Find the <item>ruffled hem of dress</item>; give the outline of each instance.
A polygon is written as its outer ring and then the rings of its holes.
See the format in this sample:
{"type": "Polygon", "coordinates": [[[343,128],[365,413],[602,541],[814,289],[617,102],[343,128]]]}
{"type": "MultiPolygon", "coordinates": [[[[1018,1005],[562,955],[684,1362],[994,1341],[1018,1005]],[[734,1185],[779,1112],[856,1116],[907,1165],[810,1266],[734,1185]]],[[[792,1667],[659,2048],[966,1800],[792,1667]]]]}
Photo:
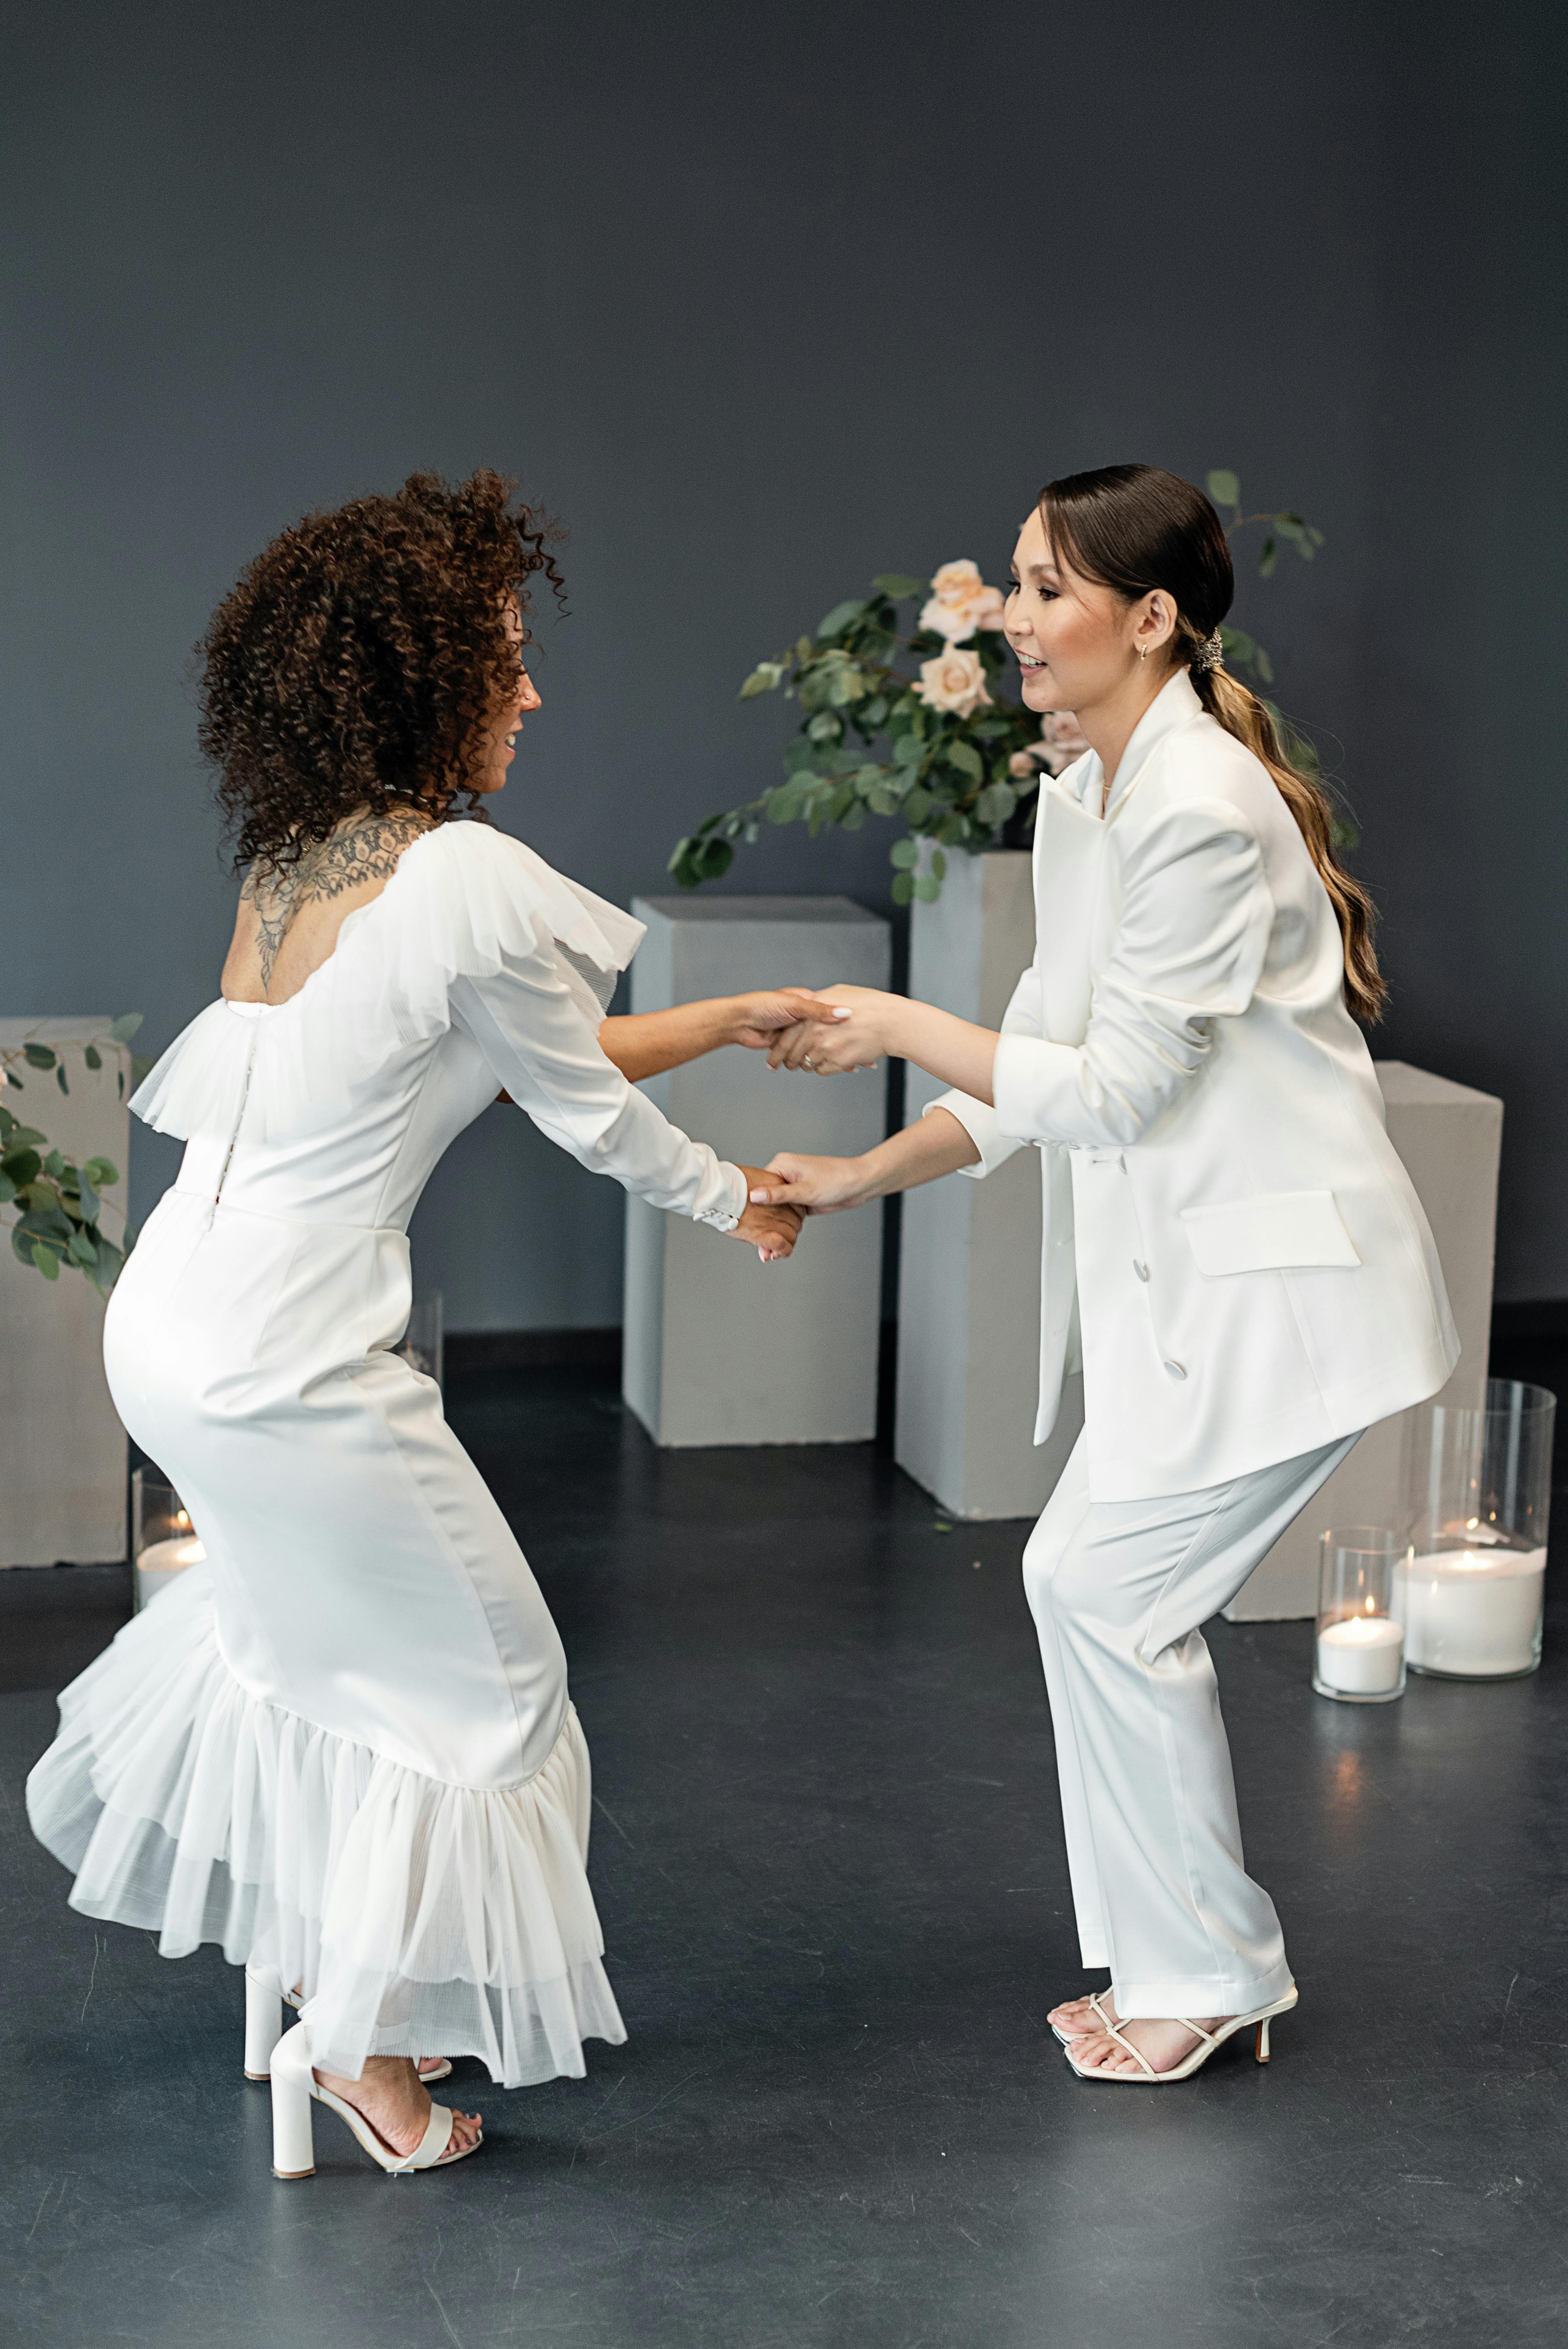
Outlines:
{"type": "Polygon", "coordinates": [[[367,2054],[474,2054],[506,2087],[583,2073],[583,2039],[624,2040],[625,2031],[602,1963],[603,1940],[585,1871],[592,1786],[586,1744],[572,1707],[545,1764],[521,1786],[493,1791],[450,1785],[404,1767],[248,1693],[232,1676],[218,1648],[209,1574],[195,1567],[135,1619],[62,1695],[60,1733],[27,1779],[28,1815],[36,1835],[76,1876],[70,1904],[87,1914],[159,1932],[161,1953],[176,1958],[214,1940],[232,1962],[263,1962],[301,1991],[317,2063],[356,2077],[367,2054]]]}
{"type": "Polygon", "coordinates": [[[206,1007],[170,1045],[130,1099],[137,1116],[155,1130],[184,1139],[207,1135],[280,1143],[317,1132],[343,1118],[398,1051],[437,1038],[450,1023],[450,988],[458,978],[485,978],[542,956],[546,976],[568,989],[595,1028],[645,931],[642,923],[555,871],[526,844],[483,823],[441,824],[411,843],[381,895],[346,917],[335,950],[294,995],[260,1019],[239,1018],[222,999],[206,1007]]]}

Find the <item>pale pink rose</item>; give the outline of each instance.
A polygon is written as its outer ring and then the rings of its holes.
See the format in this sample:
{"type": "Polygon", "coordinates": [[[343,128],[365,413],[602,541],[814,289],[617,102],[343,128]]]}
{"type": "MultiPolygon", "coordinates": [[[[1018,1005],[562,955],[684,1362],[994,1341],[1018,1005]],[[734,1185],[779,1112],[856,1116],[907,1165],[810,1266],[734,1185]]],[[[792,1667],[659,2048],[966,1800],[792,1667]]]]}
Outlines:
{"type": "Polygon", "coordinates": [[[918,698],[930,708],[966,719],[979,708],[992,706],[985,686],[984,671],[976,652],[960,650],[950,645],[944,653],[920,665],[920,682],[914,688],[918,698]]]}
{"type": "Polygon", "coordinates": [[[1025,750],[1011,754],[1008,763],[1010,775],[1021,780],[1034,778],[1037,771],[1036,756],[1032,750],[1025,750]]]}
{"type": "Polygon", "coordinates": [[[942,565],[932,580],[934,593],[920,615],[920,626],[954,642],[967,640],[980,627],[995,629],[1002,627],[1004,600],[1000,591],[985,585],[976,564],[968,560],[959,560],[942,565]]]}
{"type": "Polygon", "coordinates": [[[1068,711],[1049,711],[1043,714],[1039,741],[1031,754],[1055,776],[1088,750],[1090,746],[1081,733],[1075,713],[1068,711]]]}

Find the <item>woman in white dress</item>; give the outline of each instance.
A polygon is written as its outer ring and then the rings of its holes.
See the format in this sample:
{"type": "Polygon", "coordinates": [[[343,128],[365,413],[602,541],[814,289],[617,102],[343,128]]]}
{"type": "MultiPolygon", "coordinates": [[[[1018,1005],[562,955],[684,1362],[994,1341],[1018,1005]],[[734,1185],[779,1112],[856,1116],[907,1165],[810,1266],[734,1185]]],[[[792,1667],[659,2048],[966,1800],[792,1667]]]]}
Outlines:
{"type": "Polygon", "coordinates": [[[1038,1442],[1048,1434],[1081,1339],[1086,1426],[1025,1553],[1025,1578],[1046,1670],[1083,1964],[1111,1970],[1109,1992],[1064,2002],[1049,2018],[1077,2072],[1148,2085],[1188,2076],[1230,2035],[1250,2026],[1266,2061],[1271,2020],[1297,2000],[1274,1904],[1243,1868],[1231,1765],[1202,1622],[1222,1608],[1368,1424],[1436,1392],[1459,1353],[1437,1257],[1419,1202],[1385,1133],[1380,1090],[1354,1014],[1375,1019],[1382,999],[1367,895],[1336,861],[1323,794],[1287,762],[1265,708],[1222,667],[1219,626],[1232,601],[1231,559],[1218,515],[1192,485],[1148,467],[1114,467],[1049,484],[1019,536],[1006,624],[1030,708],[1074,711],[1091,751],[1041,789],[1034,856],[1037,947],[997,1034],[923,1005],[851,988],[823,990],[852,1011],[847,1022],[789,1031],[774,1060],[828,1071],[902,1054],[954,1088],[919,1123],[857,1161],[776,1158],[772,1198],[829,1212],[962,1169],[983,1176],[1027,1143],[1042,1152],[1044,1237],[1038,1442]]]}
{"type": "Polygon", "coordinates": [[[480,2142],[479,2118],[433,2107],[416,2059],[472,2054],[506,2086],[583,2071],[583,2038],[623,2039],[588,1881],[589,1766],[556,1630],[516,1540],[443,1417],[439,1391],[396,1353],[411,1306],[407,1223],[444,1148],[503,1090],[563,1149],[658,1205],[756,1245],[765,1261],[789,1256],[799,1216],[748,1201],[748,1171],[674,1129],[629,1081],[728,1040],[762,1046],[800,1009],[783,993],[604,1022],[604,1007],[642,928],[485,823],[448,820],[503,783],[518,722],[539,700],[522,665],[526,580],[556,572],[541,531],[492,473],[449,491],[430,476],[290,529],[247,570],[207,636],[202,733],[248,873],[220,997],[184,1031],[133,1098],[139,1117],[188,1142],[180,1176],[151,1216],[112,1298],[104,1337],[110,1388],[128,1429],[179,1486],[207,1553],[63,1694],[60,1732],[27,1784],[34,1830],[75,1875],[74,1907],[156,1932],[170,1957],[212,1940],[247,1971],[273,2026],[247,2068],[265,2075],[283,1989],[300,2002],[301,2023],[271,2054],[277,2170],[309,2173],[311,2095],[330,2100],[384,2168],[421,2168],[462,2157],[480,2142]]]}

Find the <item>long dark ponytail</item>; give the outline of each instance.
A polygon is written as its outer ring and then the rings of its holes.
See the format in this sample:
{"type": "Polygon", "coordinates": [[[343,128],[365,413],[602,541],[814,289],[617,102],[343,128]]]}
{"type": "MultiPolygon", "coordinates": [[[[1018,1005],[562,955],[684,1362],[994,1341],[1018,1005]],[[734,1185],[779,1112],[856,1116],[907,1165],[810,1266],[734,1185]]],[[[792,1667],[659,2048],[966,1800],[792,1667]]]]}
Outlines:
{"type": "MultiPolygon", "coordinates": [[[[1175,660],[1191,664],[1231,608],[1234,573],[1222,525],[1212,503],[1194,485],[1167,471],[1143,465],[1118,465],[1071,475],[1047,484],[1039,496],[1040,512],[1052,546],[1072,569],[1132,600],[1159,588],[1172,598],[1178,611],[1175,660]]],[[[1223,666],[1191,667],[1191,681],[1208,712],[1264,764],[1295,818],[1330,899],[1342,931],[1347,1005],[1358,1019],[1372,1024],[1381,1016],[1387,992],[1375,953],[1376,908],[1367,890],[1339,863],[1333,845],[1331,805],[1318,783],[1289,761],[1268,708],[1223,666]]]]}

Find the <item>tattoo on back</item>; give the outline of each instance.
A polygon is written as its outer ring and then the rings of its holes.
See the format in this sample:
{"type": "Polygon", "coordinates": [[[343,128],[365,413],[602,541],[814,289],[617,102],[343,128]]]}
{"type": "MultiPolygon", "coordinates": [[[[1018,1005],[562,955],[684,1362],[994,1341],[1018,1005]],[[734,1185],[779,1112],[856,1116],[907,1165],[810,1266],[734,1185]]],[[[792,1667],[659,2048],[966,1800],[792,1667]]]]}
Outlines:
{"type": "Polygon", "coordinates": [[[268,988],[283,943],[297,915],[312,901],[329,899],[370,883],[388,881],[404,850],[428,824],[413,812],[352,818],[325,840],[307,846],[296,865],[262,875],[253,867],[241,890],[242,900],[254,905],[258,926],[257,943],[263,987],[268,988]]]}

